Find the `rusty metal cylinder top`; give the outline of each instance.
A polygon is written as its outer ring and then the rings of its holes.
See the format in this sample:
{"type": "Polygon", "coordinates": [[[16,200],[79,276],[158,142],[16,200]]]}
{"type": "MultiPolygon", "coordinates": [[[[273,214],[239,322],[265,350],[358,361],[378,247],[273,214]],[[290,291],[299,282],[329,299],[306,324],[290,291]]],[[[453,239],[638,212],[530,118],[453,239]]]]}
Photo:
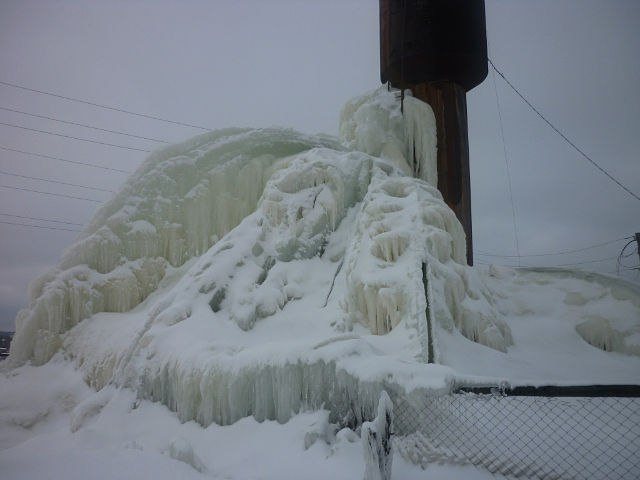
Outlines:
{"type": "Polygon", "coordinates": [[[479,84],[486,78],[488,71],[484,0],[380,0],[381,79],[383,83],[389,82],[395,87],[404,87],[421,83],[447,81],[459,84],[467,91],[479,84]]]}

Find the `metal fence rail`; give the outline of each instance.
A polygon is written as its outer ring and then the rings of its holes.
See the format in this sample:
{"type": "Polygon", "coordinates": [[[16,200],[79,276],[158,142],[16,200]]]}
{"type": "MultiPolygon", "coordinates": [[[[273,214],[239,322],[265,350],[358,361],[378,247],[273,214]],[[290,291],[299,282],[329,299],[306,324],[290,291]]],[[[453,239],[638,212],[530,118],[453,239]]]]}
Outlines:
{"type": "Polygon", "coordinates": [[[494,387],[463,387],[448,395],[424,397],[394,397],[395,428],[398,435],[397,444],[401,454],[415,462],[424,464],[441,460],[469,463],[483,467],[494,473],[530,478],[551,479],[640,479],[640,386],[618,386],[544,387],[519,387],[507,390],[494,387]]]}

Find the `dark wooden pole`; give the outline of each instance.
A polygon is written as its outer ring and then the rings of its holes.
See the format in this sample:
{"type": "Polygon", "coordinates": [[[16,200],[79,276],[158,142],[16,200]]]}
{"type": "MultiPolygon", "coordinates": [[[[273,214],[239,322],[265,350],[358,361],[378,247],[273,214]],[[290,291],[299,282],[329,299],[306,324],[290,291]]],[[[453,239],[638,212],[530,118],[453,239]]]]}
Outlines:
{"type": "Polygon", "coordinates": [[[438,159],[438,187],[445,201],[455,213],[463,226],[467,239],[467,263],[473,265],[469,153],[466,100],[466,92],[478,85],[486,78],[488,71],[484,0],[379,0],[380,10],[380,51],[381,81],[399,89],[411,89],[414,96],[430,105],[434,111],[437,127],[438,159]]]}
{"type": "Polygon", "coordinates": [[[452,82],[427,82],[410,86],[413,95],[431,106],[435,114],[437,133],[437,153],[438,187],[446,203],[455,213],[462,225],[466,234],[467,264],[473,265],[472,225],[468,133],[467,121],[466,92],[464,88],[452,82]]]}

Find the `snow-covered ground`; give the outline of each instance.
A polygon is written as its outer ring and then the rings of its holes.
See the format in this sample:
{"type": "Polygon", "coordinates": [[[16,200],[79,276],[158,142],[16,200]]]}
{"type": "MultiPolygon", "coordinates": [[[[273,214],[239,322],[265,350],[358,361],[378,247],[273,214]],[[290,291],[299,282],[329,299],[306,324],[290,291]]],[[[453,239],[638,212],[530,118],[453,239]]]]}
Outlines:
{"type": "Polygon", "coordinates": [[[451,333],[441,331],[438,335],[442,353],[440,361],[454,368],[458,375],[497,377],[515,384],[531,385],[550,384],[582,385],[597,384],[638,384],[640,380],[640,288],[616,278],[594,273],[556,269],[512,269],[504,267],[478,268],[487,274],[486,278],[494,292],[500,292],[496,300],[497,307],[503,314],[514,338],[513,345],[504,353],[482,348],[451,333]],[[598,332],[589,330],[594,324],[598,325],[598,332]]]}
{"type": "MultiPolygon", "coordinates": [[[[358,478],[364,470],[358,426],[374,416],[380,392],[385,388],[397,395],[432,395],[449,391],[455,382],[568,383],[638,383],[640,379],[640,295],[637,288],[615,279],[569,271],[535,271],[467,267],[463,228],[436,189],[434,115],[426,104],[407,96],[403,116],[393,93],[380,89],[349,102],[342,113],[340,140],[279,129],[230,129],[209,133],[153,154],[98,213],[56,268],[32,284],[30,305],[19,314],[11,356],[0,368],[0,465],[10,478],[66,478],[201,477],[238,479],[259,478],[358,478]],[[431,344],[438,364],[425,363],[431,344]]],[[[393,478],[487,478],[487,474],[467,466],[429,465],[426,473],[397,454],[393,464],[393,478]]]]}
{"type": "MultiPolygon", "coordinates": [[[[138,399],[131,390],[108,387],[97,394],[86,386],[80,374],[68,362],[57,357],[43,367],[21,367],[0,378],[0,462],[2,478],[20,480],[45,479],[128,479],[153,478],[158,480],[191,479],[241,480],[260,479],[338,479],[350,480],[361,478],[364,471],[362,447],[359,437],[349,429],[339,430],[328,422],[328,412],[324,410],[297,414],[284,424],[268,420],[260,423],[249,416],[229,426],[211,425],[205,429],[193,421],[183,423],[163,405],[138,399]]],[[[393,462],[393,478],[410,480],[428,478],[481,480],[495,477],[471,466],[431,465],[425,471],[396,455],[393,462]]]]}

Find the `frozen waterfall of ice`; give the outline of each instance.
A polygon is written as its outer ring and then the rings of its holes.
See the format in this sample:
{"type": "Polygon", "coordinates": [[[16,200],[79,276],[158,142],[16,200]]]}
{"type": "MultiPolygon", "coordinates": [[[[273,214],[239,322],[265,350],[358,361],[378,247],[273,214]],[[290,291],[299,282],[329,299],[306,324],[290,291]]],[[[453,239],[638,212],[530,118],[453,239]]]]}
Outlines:
{"type": "Polygon", "coordinates": [[[449,330],[456,328],[469,339],[504,352],[511,342],[509,329],[493,306],[492,294],[476,272],[466,266],[465,232],[453,212],[444,202],[437,188],[437,152],[434,114],[428,105],[410,96],[406,97],[403,115],[394,93],[378,91],[349,101],[342,111],[340,131],[345,144],[388,160],[406,175],[380,163],[374,165],[370,184],[357,220],[355,233],[345,258],[348,282],[345,303],[350,320],[365,323],[374,334],[386,334],[404,318],[419,332],[424,352],[428,338],[425,314],[427,307],[439,327],[449,330]],[[427,283],[430,299],[426,298],[423,280],[427,283]],[[423,278],[422,264],[427,266],[427,279],[423,278]]]}
{"type": "Polygon", "coordinates": [[[85,318],[99,312],[125,312],[131,310],[156,289],[167,271],[203,253],[254,210],[267,180],[274,171],[274,165],[281,159],[318,146],[341,150],[339,143],[324,136],[310,136],[283,129],[227,129],[201,135],[178,145],[168,147],[150,156],[130,178],[120,192],[99,210],[76,242],[65,253],[58,267],[33,282],[30,287],[30,306],[19,313],[16,322],[16,335],[13,340],[11,360],[19,364],[31,358],[36,364],[46,363],[62,344],[62,335],[85,318]]]}
{"type": "MultiPolygon", "coordinates": [[[[432,342],[437,360],[457,361],[446,351],[447,345],[480,350],[480,356],[504,359],[514,340],[496,284],[486,275],[466,265],[464,230],[437,190],[435,121],[430,106],[407,96],[403,116],[394,93],[381,88],[348,103],[341,114],[342,141],[280,129],[230,129],[209,133],[151,155],[116,196],[101,209],[55,269],[32,284],[30,306],[19,314],[9,364],[45,363],[58,352],[75,363],[89,385],[98,390],[108,385],[131,388],[141,397],[161,402],[176,412],[181,421],[228,424],[248,415],[285,422],[294,412],[324,406],[332,411],[332,420],[351,426],[373,417],[380,391],[446,390],[453,380],[453,370],[445,365],[426,365],[427,342],[432,342]]],[[[587,341],[598,345],[600,330],[587,324],[587,341]]],[[[615,336],[605,345],[627,345],[615,336]]],[[[83,412],[90,414],[99,399],[83,412]]]]}

